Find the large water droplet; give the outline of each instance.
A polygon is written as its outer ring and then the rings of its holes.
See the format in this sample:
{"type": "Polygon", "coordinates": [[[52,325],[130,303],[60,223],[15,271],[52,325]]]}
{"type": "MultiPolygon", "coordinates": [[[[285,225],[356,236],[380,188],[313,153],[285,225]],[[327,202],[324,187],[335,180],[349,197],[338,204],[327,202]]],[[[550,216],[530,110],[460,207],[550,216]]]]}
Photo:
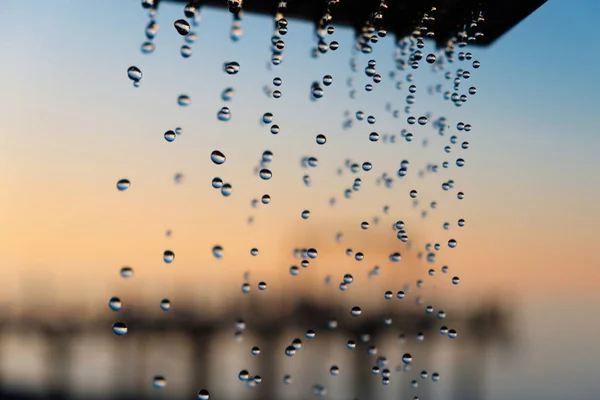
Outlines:
{"type": "Polygon", "coordinates": [[[222,107],[219,111],[217,115],[218,119],[221,121],[226,122],[230,120],[231,118],[231,113],[229,108],[227,107],[222,107]]]}
{"type": "Polygon", "coordinates": [[[130,267],[125,266],[127,267],[121,267],[120,273],[121,277],[126,278],[131,278],[133,275],[133,269],[130,267]]]}
{"type": "Polygon", "coordinates": [[[219,245],[217,245],[213,247],[212,252],[215,258],[220,259],[222,258],[224,254],[223,251],[223,247],[219,245]]]}
{"type": "Polygon", "coordinates": [[[165,263],[169,264],[173,262],[175,257],[174,252],[170,250],[166,250],[163,254],[163,259],[165,263]]]}
{"type": "Polygon", "coordinates": [[[166,387],[167,383],[166,379],[164,376],[158,375],[156,376],[154,376],[152,382],[153,387],[157,389],[162,389],[166,387]]]}
{"type": "Polygon", "coordinates": [[[114,311],[118,311],[121,310],[122,306],[122,304],[121,300],[117,297],[111,297],[109,300],[108,304],[110,309],[114,311]]]}
{"type": "Polygon", "coordinates": [[[131,184],[129,180],[127,179],[122,179],[118,181],[116,186],[119,191],[123,191],[127,190],[130,186],[131,184]]]}
{"type": "Polygon", "coordinates": [[[189,96],[184,94],[183,94],[179,96],[177,100],[179,105],[183,107],[189,106],[191,104],[191,100],[189,96]]]}
{"type": "Polygon", "coordinates": [[[216,150],[211,153],[211,159],[215,164],[219,165],[223,164],[226,160],[226,159],[225,155],[221,152],[217,150],[216,150]]]}
{"type": "Polygon", "coordinates": [[[234,75],[238,73],[240,69],[240,66],[238,62],[232,61],[233,62],[229,62],[224,65],[224,68],[227,74],[232,75],[234,75]]]}
{"type": "Polygon", "coordinates": [[[128,328],[125,323],[121,322],[116,322],[112,325],[112,329],[114,333],[118,336],[123,336],[127,334],[128,332],[128,328]]]}
{"type": "Polygon", "coordinates": [[[267,180],[271,179],[272,175],[272,172],[268,169],[261,169],[259,173],[259,175],[263,180],[267,180]]]}
{"type": "Polygon", "coordinates": [[[235,90],[233,88],[229,87],[229,88],[224,89],[221,95],[222,100],[225,101],[231,101],[233,98],[235,94],[235,90]]]}
{"type": "Polygon", "coordinates": [[[183,36],[188,35],[190,31],[190,25],[187,21],[183,19],[179,19],[174,22],[174,26],[178,33],[183,36]]]}
{"type": "Polygon", "coordinates": [[[170,130],[164,133],[164,137],[167,142],[172,142],[174,141],[176,137],[176,133],[174,131],[170,130]]]}
{"type": "Polygon", "coordinates": [[[160,306],[161,310],[166,311],[170,310],[172,305],[169,299],[162,299],[160,303],[160,306]]]}
{"type": "Polygon", "coordinates": [[[225,183],[221,188],[221,192],[224,197],[229,197],[232,193],[232,185],[228,183],[225,183]]]}
{"type": "Polygon", "coordinates": [[[192,54],[192,48],[188,45],[182,45],[180,51],[181,56],[184,58],[189,58],[192,54]]]}
{"type": "Polygon", "coordinates": [[[143,74],[139,68],[135,66],[132,66],[128,68],[127,72],[129,79],[130,79],[135,82],[139,82],[142,78],[143,74]]]}

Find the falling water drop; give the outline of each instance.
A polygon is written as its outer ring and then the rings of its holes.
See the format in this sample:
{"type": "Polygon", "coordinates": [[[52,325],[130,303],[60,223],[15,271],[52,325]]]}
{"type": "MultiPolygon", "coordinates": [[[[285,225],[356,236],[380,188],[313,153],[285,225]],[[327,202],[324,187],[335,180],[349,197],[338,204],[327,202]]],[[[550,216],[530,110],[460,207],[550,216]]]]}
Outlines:
{"type": "Polygon", "coordinates": [[[226,159],[225,155],[221,152],[217,150],[216,150],[211,153],[211,159],[215,164],[219,165],[223,164],[226,160],[226,159]]]}
{"type": "Polygon", "coordinates": [[[121,300],[117,297],[111,297],[109,300],[108,304],[110,309],[114,311],[118,311],[121,310],[122,306],[122,304],[121,300]]]}
{"type": "Polygon", "coordinates": [[[119,191],[123,191],[127,190],[130,186],[131,184],[129,180],[127,179],[122,179],[118,181],[116,186],[119,191]]]}
{"type": "Polygon", "coordinates": [[[174,26],[177,31],[180,35],[185,36],[189,34],[190,30],[190,24],[185,20],[181,19],[174,21],[174,26]]]}
{"type": "Polygon", "coordinates": [[[125,323],[121,322],[116,322],[112,325],[112,329],[115,335],[116,334],[118,336],[123,336],[127,334],[128,332],[128,328],[125,323]]]}

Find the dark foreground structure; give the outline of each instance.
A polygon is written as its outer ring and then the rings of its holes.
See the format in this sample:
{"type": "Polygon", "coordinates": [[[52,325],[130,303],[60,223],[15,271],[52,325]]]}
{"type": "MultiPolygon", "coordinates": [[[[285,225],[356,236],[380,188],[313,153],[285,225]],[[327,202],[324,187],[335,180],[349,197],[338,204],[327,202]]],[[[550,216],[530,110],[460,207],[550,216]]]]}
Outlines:
{"type": "MultiPolygon", "coordinates": [[[[344,361],[338,365],[343,372],[334,379],[344,382],[343,386],[353,399],[396,399],[431,398],[429,391],[436,385],[443,385],[444,395],[438,399],[459,400],[481,400],[486,397],[482,391],[485,349],[495,343],[505,343],[510,337],[506,315],[495,305],[483,306],[469,313],[449,312],[447,319],[439,320],[435,314],[425,314],[422,307],[398,305],[405,301],[396,299],[390,307],[364,314],[357,318],[349,316],[348,310],[332,305],[322,306],[308,300],[296,302],[290,306],[240,303],[231,307],[217,318],[208,318],[192,307],[177,308],[160,314],[139,312],[129,313],[124,309],[117,313],[107,310],[105,318],[94,320],[75,318],[12,317],[1,320],[0,349],[7,350],[3,340],[9,334],[24,337],[34,334],[44,343],[45,350],[35,353],[43,363],[45,378],[36,384],[16,385],[1,378],[0,399],[107,399],[196,398],[199,389],[209,388],[213,399],[276,400],[280,398],[301,400],[315,398],[311,390],[312,381],[305,385],[299,379],[300,374],[315,377],[314,372],[326,362],[326,353],[333,348],[341,350],[344,361]],[[152,377],[158,372],[147,365],[148,359],[162,347],[160,343],[176,343],[182,347],[182,352],[167,357],[180,364],[188,379],[176,390],[152,388],[152,377]],[[455,371],[438,384],[428,379],[419,378],[420,370],[434,366],[438,354],[436,346],[444,341],[457,351],[451,362],[455,371]],[[264,379],[255,387],[247,388],[237,377],[237,372],[216,366],[215,359],[240,344],[241,362],[252,376],[259,375],[264,379]],[[299,369],[293,384],[302,386],[302,394],[284,395],[287,386],[281,381],[289,366],[282,366],[287,360],[299,369]],[[388,388],[381,385],[381,375],[375,377],[371,370],[377,363],[377,356],[386,356],[392,382],[388,388]],[[111,360],[110,366],[96,367],[90,356],[79,357],[79,364],[75,364],[74,349],[83,347],[91,354],[95,352],[111,360]],[[108,383],[99,387],[97,382],[81,381],[78,369],[93,369],[93,376],[110,375],[108,383]],[[297,357],[286,357],[284,350],[294,337],[301,338],[304,343],[297,357]],[[110,331],[114,320],[125,321],[130,330],[125,336],[116,336],[110,331]],[[409,350],[414,358],[412,370],[402,369],[401,354],[409,350]],[[237,344],[233,334],[240,330],[239,317],[245,318],[244,342],[237,344]],[[461,332],[455,340],[440,333],[440,327],[445,325],[461,332]],[[262,351],[259,356],[250,356],[249,349],[258,343],[262,351]],[[110,346],[104,347],[91,344],[90,337],[99,338],[110,346]],[[225,393],[217,387],[242,389],[237,394],[225,393]],[[317,337],[308,340],[304,334],[309,329],[314,329],[317,337]],[[350,338],[356,341],[356,349],[347,349],[345,345],[350,338]],[[376,357],[368,351],[373,344],[380,350],[376,357]],[[300,354],[311,349],[316,350],[310,358],[300,354]],[[419,388],[410,387],[412,379],[418,379],[419,388]],[[137,349],[135,357],[128,352],[133,346],[137,349]],[[425,340],[419,344],[416,338],[424,334],[425,340]],[[364,343],[365,334],[369,335],[369,341],[364,343]],[[251,366],[244,356],[254,361],[251,366]],[[337,326],[331,326],[334,316],[337,326]]],[[[325,373],[315,375],[317,380],[330,378],[325,364],[325,373]]],[[[339,393],[330,389],[330,396],[339,397],[339,393]]],[[[0,353],[0,359],[6,367],[6,360],[0,353]]]]}
{"type": "MultiPolygon", "coordinates": [[[[473,44],[488,46],[544,4],[548,0],[385,0],[387,8],[382,14],[381,27],[400,38],[411,34],[425,13],[429,13],[436,6],[435,20],[429,27],[435,34],[435,39],[439,47],[444,47],[447,42],[454,37],[481,14],[485,20],[482,27],[483,35],[473,44]]],[[[338,5],[331,11],[333,24],[349,26],[360,32],[364,25],[380,7],[381,0],[340,0],[338,5]]],[[[326,0],[286,0],[285,17],[302,19],[318,23],[326,11],[326,0]]],[[[244,12],[275,15],[281,0],[243,0],[242,7],[244,12]]],[[[177,2],[183,5],[192,4],[198,7],[206,6],[227,8],[227,0],[155,0],[155,8],[162,2],[177,2]]]]}

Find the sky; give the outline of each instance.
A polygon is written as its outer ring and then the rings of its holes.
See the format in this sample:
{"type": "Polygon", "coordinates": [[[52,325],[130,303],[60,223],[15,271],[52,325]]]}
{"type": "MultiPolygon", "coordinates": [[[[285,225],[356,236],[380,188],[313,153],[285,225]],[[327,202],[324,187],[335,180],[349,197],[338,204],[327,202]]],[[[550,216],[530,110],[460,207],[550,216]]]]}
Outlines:
{"type": "MultiPolygon", "coordinates": [[[[433,114],[427,126],[407,125],[404,109],[407,92],[406,72],[396,73],[404,88],[398,92],[387,73],[393,69],[393,40],[381,40],[370,55],[357,55],[359,73],[353,75],[356,100],[348,99],[352,32],[338,28],[333,36],[341,48],[314,61],[309,56],[314,40],[310,24],[290,20],[282,65],[267,70],[272,24],[263,17],[245,15],[242,40],[233,44],[229,39],[231,16],[224,11],[204,10],[192,56],[183,60],[178,51],[183,42],[171,22],[183,16],[179,5],[163,4],[156,17],[160,26],[153,55],[139,52],[148,18],[137,1],[27,3],[11,0],[0,3],[0,67],[1,195],[0,250],[4,254],[0,294],[14,309],[43,305],[48,310],[82,309],[93,314],[104,314],[106,298],[116,293],[156,304],[163,298],[210,297],[213,305],[240,295],[243,273],[250,270],[252,284],[265,279],[272,293],[307,290],[334,297],[336,301],[375,304],[382,292],[422,278],[431,297],[463,309],[492,294],[515,308],[530,356],[517,362],[517,371],[544,370],[542,377],[528,376],[520,394],[541,394],[540,383],[565,373],[562,363],[552,363],[553,349],[566,341],[572,328],[585,344],[593,335],[577,326],[588,322],[597,300],[598,256],[593,238],[600,219],[596,204],[600,188],[596,174],[600,166],[596,111],[600,84],[593,74],[600,57],[593,49],[600,35],[594,28],[600,5],[592,1],[550,1],[488,48],[471,50],[482,65],[465,84],[478,90],[461,109],[426,93],[428,85],[447,82],[424,65],[414,72],[418,92],[412,115],[433,114]],[[296,278],[289,275],[294,247],[317,247],[320,256],[296,278]],[[441,243],[433,277],[427,276],[428,266],[415,255],[427,243],[441,243]],[[385,172],[394,177],[402,159],[410,160],[409,174],[389,190],[375,182],[385,172]],[[265,149],[273,150],[272,179],[265,182],[253,173],[265,149]],[[362,89],[369,80],[361,71],[372,57],[383,80],[371,93],[362,89]],[[334,81],[320,101],[309,102],[310,85],[329,73],[334,81]],[[390,224],[403,219],[415,245],[410,251],[396,239],[390,224]],[[343,298],[336,288],[345,272],[357,276],[353,298],[343,298]],[[336,174],[346,159],[374,164],[370,172],[336,174]],[[341,130],[344,111],[376,116],[375,125],[354,119],[351,130],[341,130]],[[450,161],[450,168],[419,178],[418,173],[428,162],[450,161]],[[276,76],[283,80],[280,100],[265,95],[262,89],[276,76]],[[233,185],[233,194],[225,199],[210,183],[216,175],[233,185]],[[446,115],[451,131],[441,138],[431,127],[431,119],[446,115]],[[259,122],[264,112],[273,112],[281,133],[273,135],[259,122]],[[135,89],[125,73],[132,64],[144,71],[141,86],[135,89]],[[371,131],[398,136],[396,144],[368,141],[371,131]],[[443,152],[451,134],[470,143],[467,151],[454,144],[450,155],[443,152]],[[239,61],[240,72],[232,77],[223,72],[223,62],[239,61]],[[164,131],[178,127],[184,131],[172,144],[163,140],[164,131]],[[302,169],[299,160],[307,155],[319,158],[318,167],[302,169]],[[134,267],[135,280],[123,281],[118,270],[125,265],[134,267]],[[343,192],[360,176],[362,188],[346,200],[343,192]],[[221,150],[228,159],[222,166],[210,161],[212,150],[221,150]],[[223,105],[231,108],[231,121],[221,122],[215,116],[223,105]],[[268,192],[273,203],[252,208],[250,202],[268,192]],[[235,88],[235,99],[226,103],[219,97],[226,87],[235,88]],[[131,180],[131,189],[118,193],[115,183],[124,177],[131,180]],[[173,264],[165,265],[161,253],[169,248],[177,254],[173,264]],[[344,255],[347,248],[366,254],[361,263],[344,255]],[[380,279],[368,280],[365,272],[381,264],[380,279]],[[396,266],[386,260],[393,251],[400,251],[404,259],[396,266]],[[217,261],[210,250],[216,245],[224,246],[224,258],[217,261]],[[459,132],[453,127],[460,121],[473,125],[472,132],[459,132]],[[180,93],[191,96],[189,108],[176,105],[180,93]],[[409,143],[400,138],[401,128],[413,132],[416,139],[409,143]],[[439,186],[452,178],[457,188],[444,193],[439,186]],[[409,191],[418,190],[419,208],[413,208],[409,191]],[[384,109],[388,102],[401,113],[397,119],[384,109]],[[314,143],[319,133],[328,137],[325,146],[314,143]],[[183,184],[173,182],[175,173],[185,174],[183,184]],[[454,250],[445,244],[451,237],[459,242],[454,250]],[[304,186],[302,175],[311,175],[311,187],[304,186]],[[345,232],[342,244],[333,240],[339,231],[345,232]],[[457,157],[465,158],[465,168],[454,165],[457,157]],[[327,275],[333,275],[331,288],[322,283],[327,275]],[[449,283],[452,276],[461,277],[458,287],[449,283]],[[311,210],[310,219],[301,219],[302,210],[311,210]],[[449,265],[450,273],[441,274],[440,265],[449,265]],[[465,200],[457,200],[456,191],[465,191],[465,200]],[[361,230],[361,221],[370,221],[369,230],[361,230]],[[249,255],[252,247],[259,248],[259,257],[249,255]],[[457,227],[458,218],[466,219],[466,227],[457,227]]],[[[517,388],[514,371],[496,368],[491,391],[497,397],[517,388]]],[[[582,371],[565,390],[578,386],[583,400],[594,387],[593,368],[574,361],[582,371]]]]}

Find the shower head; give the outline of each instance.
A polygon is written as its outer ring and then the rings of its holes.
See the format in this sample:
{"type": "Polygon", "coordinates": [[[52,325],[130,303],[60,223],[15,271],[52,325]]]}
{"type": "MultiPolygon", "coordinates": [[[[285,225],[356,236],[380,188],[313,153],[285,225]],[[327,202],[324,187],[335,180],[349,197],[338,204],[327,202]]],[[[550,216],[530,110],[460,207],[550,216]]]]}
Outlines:
{"type": "MultiPolygon", "coordinates": [[[[488,46],[546,2],[547,0],[376,0],[339,0],[331,11],[332,19],[331,23],[336,26],[348,26],[354,28],[360,34],[367,21],[372,21],[374,14],[384,2],[386,7],[382,13],[377,28],[382,28],[400,38],[410,35],[419,25],[425,13],[436,18],[428,22],[428,30],[435,33],[434,39],[439,47],[443,47],[461,31],[468,30],[473,20],[477,20],[481,14],[484,19],[478,24],[483,34],[474,42],[475,45],[488,46]],[[433,6],[437,11],[431,13],[433,6]]],[[[326,11],[326,0],[288,0],[284,15],[286,19],[295,18],[319,23],[326,11]]],[[[275,15],[280,0],[244,0],[242,8],[243,12],[275,15]]],[[[198,7],[208,6],[226,8],[228,4],[227,0],[160,0],[160,2],[178,2],[184,4],[192,4],[198,7]]],[[[154,0],[154,7],[158,6],[159,0],[154,0]]]]}

